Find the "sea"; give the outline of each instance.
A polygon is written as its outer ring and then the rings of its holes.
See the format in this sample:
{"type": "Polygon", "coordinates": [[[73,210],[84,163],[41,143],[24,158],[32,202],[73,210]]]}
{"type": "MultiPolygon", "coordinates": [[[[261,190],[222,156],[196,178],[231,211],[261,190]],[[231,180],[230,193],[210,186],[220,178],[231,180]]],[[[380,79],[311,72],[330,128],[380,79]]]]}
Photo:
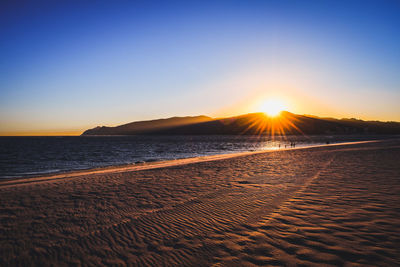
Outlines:
{"type": "Polygon", "coordinates": [[[208,135],[204,136],[94,136],[42,137],[0,137],[0,179],[8,179],[37,176],[103,167],[187,158],[212,155],[252,151],[273,150],[296,147],[304,147],[318,145],[391,138],[388,136],[351,135],[335,136],[277,136],[273,137],[267,136],[225,136],[221,135],[215,136],[208,135]]]}

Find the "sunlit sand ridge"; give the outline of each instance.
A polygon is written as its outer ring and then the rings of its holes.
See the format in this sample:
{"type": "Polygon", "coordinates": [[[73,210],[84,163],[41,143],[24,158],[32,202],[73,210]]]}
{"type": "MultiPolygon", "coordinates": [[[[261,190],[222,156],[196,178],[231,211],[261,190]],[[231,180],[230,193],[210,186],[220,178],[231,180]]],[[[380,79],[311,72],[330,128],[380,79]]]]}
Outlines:
{"type": "Polygon", "coordinates": [[[0,265],[83,264],[96,265],[207,265],[233,266],[238,265],[339,265],[349,264],[391,266],[399,265],[400,245],[400,211],[397,206],[400,201],[400,141],[386,141],[380,142],[260,153],[231,158],[156,169],[103,173],[93,173],[72,178],[0,186],[2,216],[1,223],[1,245],[0,265]]]}

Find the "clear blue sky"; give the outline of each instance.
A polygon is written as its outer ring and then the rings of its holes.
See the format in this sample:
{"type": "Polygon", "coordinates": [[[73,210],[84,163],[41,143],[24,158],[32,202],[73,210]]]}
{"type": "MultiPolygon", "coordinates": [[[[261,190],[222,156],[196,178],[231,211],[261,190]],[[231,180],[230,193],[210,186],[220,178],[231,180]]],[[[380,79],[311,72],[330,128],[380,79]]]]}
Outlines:
{"type": "Polygon", "coordinates": [[[256,111],[255,102],[274,97],[283,100],[291,112],[336,117],[355,117],[365,119],[400,120],[400,1],[198,1],[161,1],[8,1],[0,2],[0,134],[79,131],[97,125],[113,125],[138,120],[183,115],[199,115],[224,116],[256,111]]]}

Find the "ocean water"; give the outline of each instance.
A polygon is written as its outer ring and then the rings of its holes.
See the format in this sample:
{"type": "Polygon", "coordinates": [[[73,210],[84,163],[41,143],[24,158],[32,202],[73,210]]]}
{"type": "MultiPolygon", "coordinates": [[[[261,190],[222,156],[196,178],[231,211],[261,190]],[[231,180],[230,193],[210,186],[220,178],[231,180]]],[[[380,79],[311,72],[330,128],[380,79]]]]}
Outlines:
{"type": "Polygon", "coordinates": [[[56,173],[118,165],[133,164],[155,161],[176,159],[211,155],[250,151],[255,151],[290,147],[290,143],[296,142],[296,147],[300,147],[332,143],[377,139],[383,136],[301,136],[275,137],[273,141],[270,137],[256,136],[77,136],[75,137],[0,137],[0,179],[39,176],[45,174],[56,173]]]}

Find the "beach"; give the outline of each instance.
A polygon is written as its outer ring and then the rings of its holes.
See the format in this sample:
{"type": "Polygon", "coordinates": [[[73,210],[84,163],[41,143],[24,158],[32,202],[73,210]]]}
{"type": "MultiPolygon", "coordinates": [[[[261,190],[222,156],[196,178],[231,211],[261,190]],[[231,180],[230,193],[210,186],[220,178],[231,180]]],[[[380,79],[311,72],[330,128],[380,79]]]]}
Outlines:
{"type": "Polygon", "coordinates": [[[152,168],[109,168],[105,171],[92,171],[57,176],[0,181],[1,222],[0,227],[0,266],[7,266],[87,266],[262,266],[266,265],[307,266],[399,266],[400,260],[400,139],[373,142],[249,153],[198,160],[187,160],[177,164],[166,163],[152,168]]]}

